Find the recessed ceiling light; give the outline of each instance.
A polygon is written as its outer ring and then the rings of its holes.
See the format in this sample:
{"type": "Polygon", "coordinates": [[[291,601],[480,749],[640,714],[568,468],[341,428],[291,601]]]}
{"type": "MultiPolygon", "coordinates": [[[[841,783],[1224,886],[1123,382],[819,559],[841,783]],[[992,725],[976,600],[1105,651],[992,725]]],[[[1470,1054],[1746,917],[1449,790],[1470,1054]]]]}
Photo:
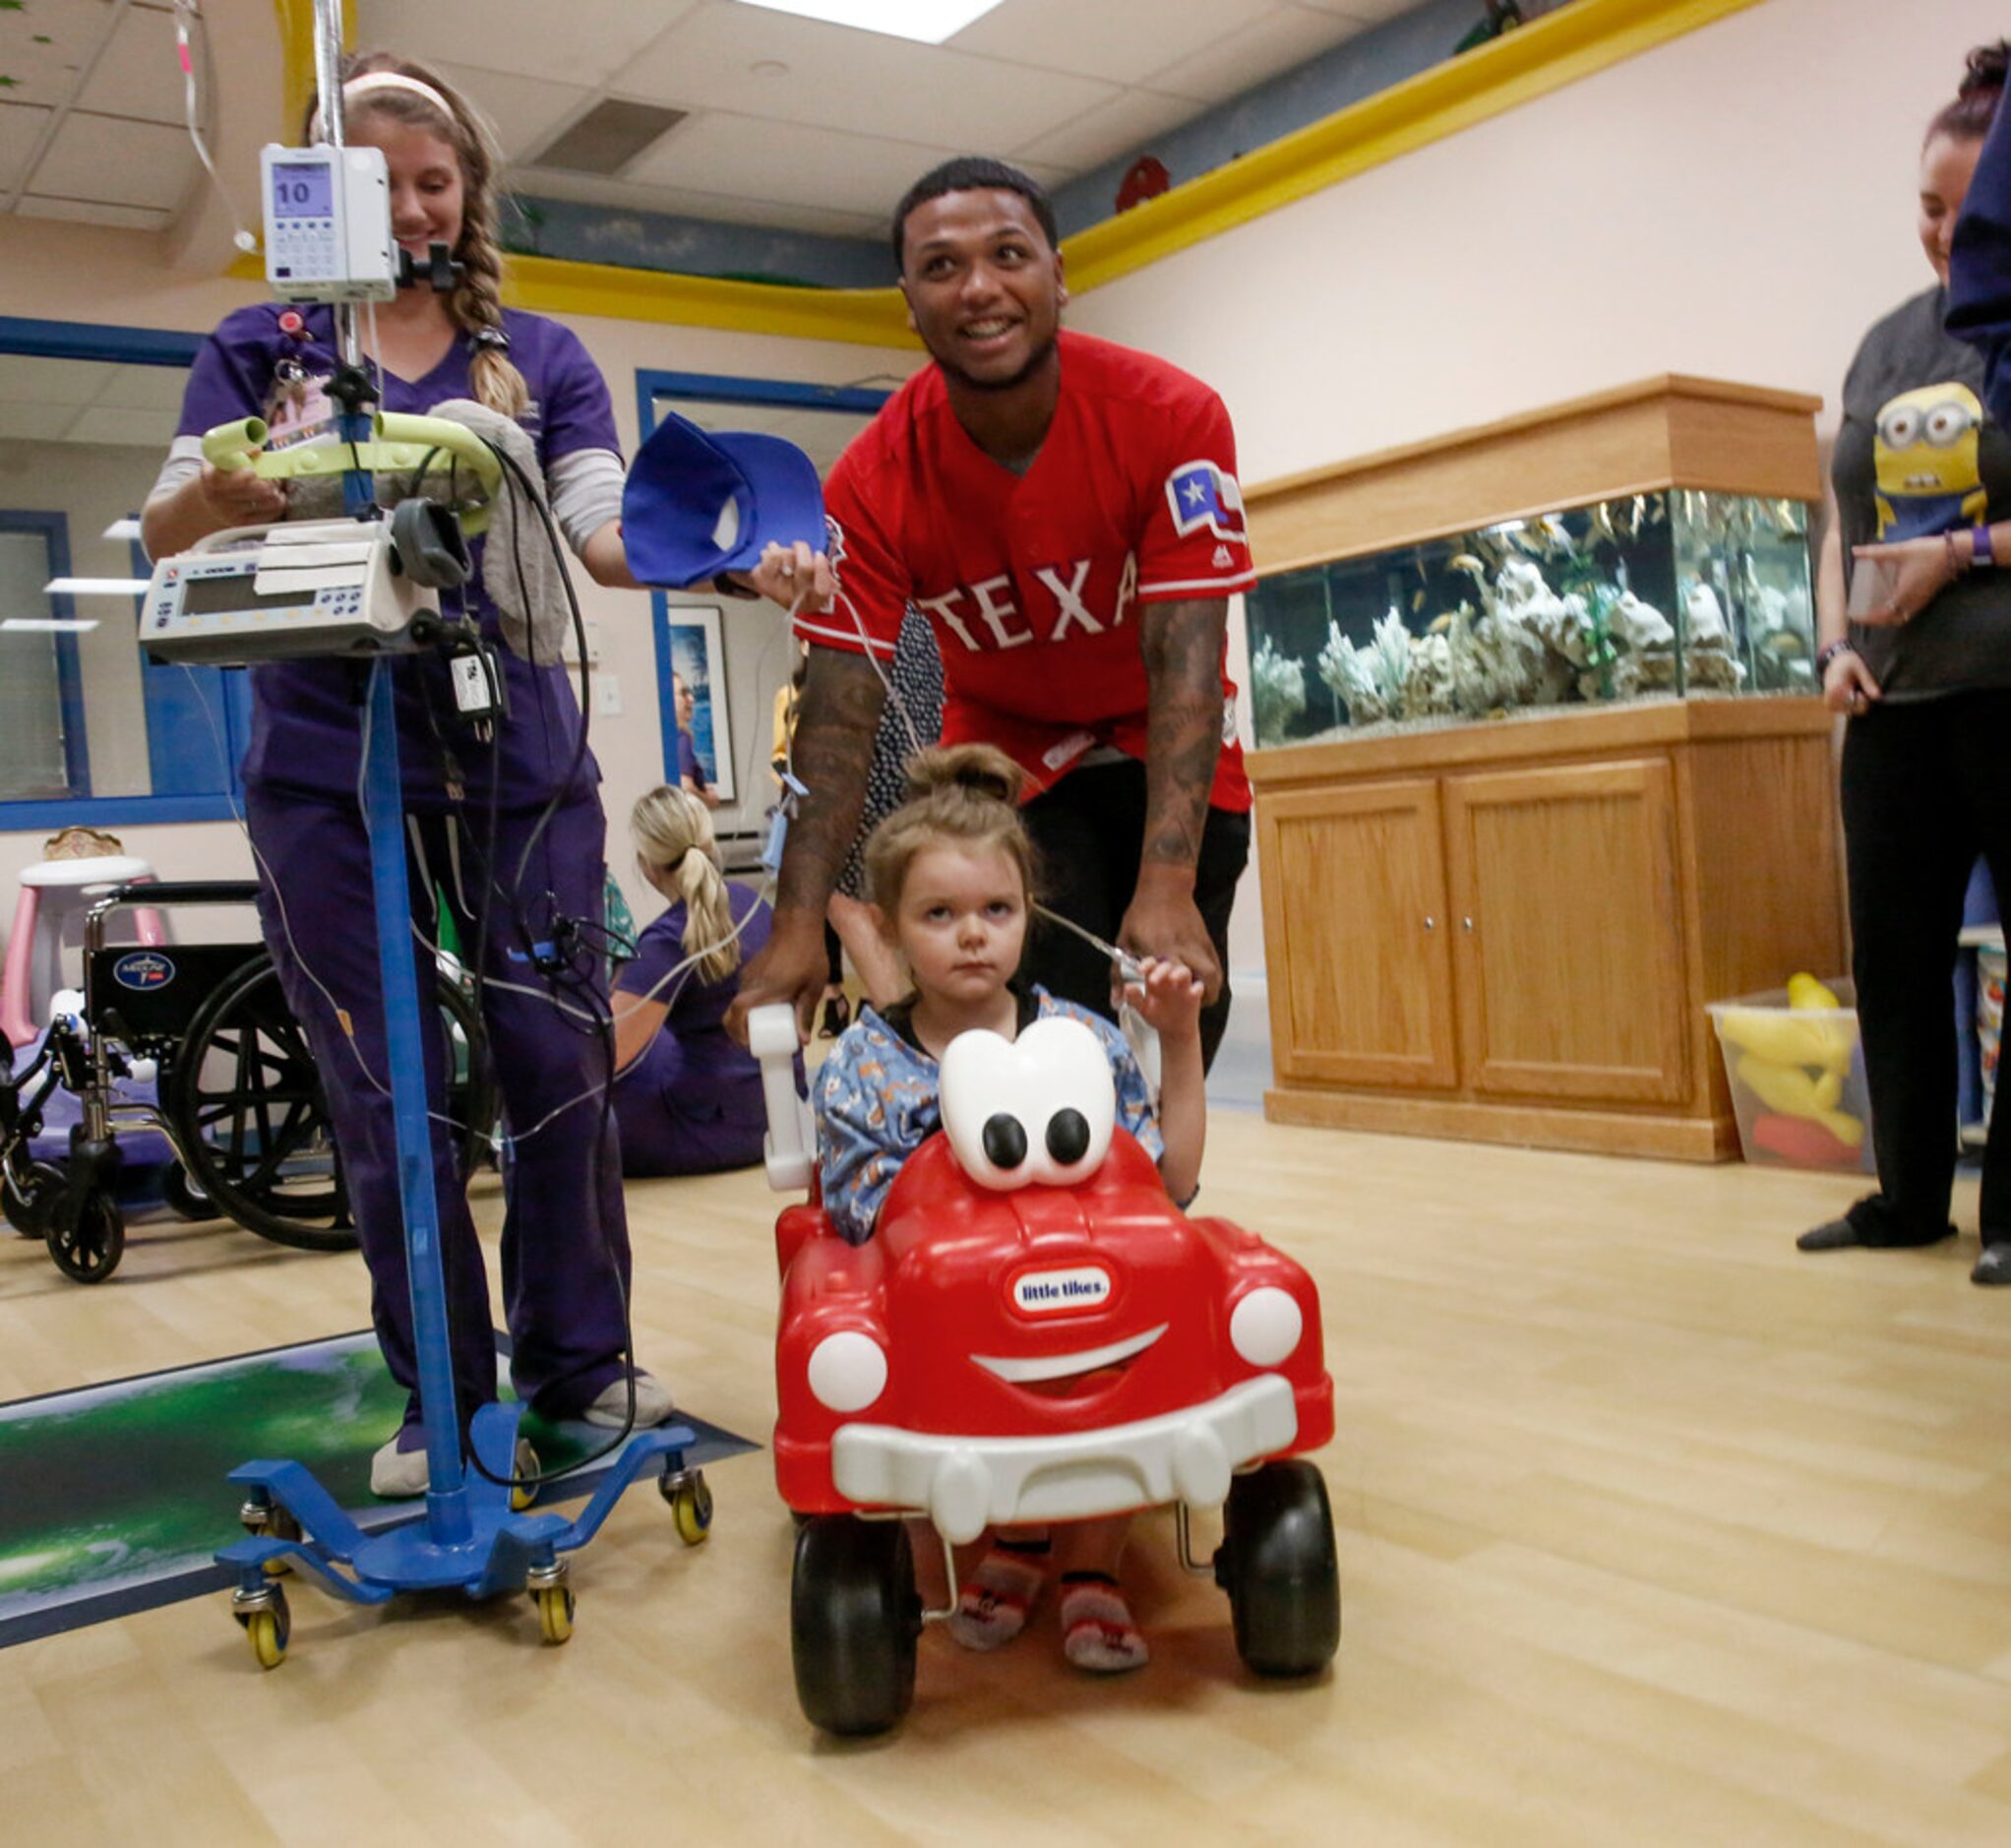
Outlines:
{"type": "Polygon", "coordinates": [[[938,45],[972,22],[995,8],[1001,0],[742,0],[746,5],[938,45]]]}

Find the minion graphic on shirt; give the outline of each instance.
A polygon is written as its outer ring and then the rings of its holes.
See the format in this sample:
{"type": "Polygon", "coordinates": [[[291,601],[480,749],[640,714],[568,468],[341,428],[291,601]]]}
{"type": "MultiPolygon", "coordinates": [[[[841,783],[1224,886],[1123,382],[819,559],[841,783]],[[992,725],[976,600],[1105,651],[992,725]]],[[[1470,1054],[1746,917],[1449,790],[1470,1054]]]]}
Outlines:
{"type": "Polygon", "coordinates": [[[1945,382],[1910,391],[1888,400],[1879,413],[1875,428],[1874,451],[1879,542],[1894,542],[1979,524],[1988,519],[1988,500],[1980,476],[1979,442],[1984,412],[1975,393],[1961,383],[1945,382]]]}

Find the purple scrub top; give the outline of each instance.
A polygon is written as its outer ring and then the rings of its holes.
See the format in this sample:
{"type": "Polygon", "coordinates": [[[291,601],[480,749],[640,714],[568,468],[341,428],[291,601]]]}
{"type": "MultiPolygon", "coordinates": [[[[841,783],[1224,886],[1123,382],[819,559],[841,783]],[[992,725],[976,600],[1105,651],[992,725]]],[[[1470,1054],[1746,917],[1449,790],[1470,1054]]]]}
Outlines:
{"type": "MultiPolygon", "coordinates": [[[[246,782],[325,797],[354,795],[359,768],[362,671],[351,661],[271,663],[253,669],[253,732],[242,769],[246,782]]],[[[312,306],[297,310],[304,324],[298,337],[280,328],[280,304],[260,304],[231,313],[210,336],[194,362],[176,435],[199,436],[213,425],[269,412],[280,360],[297,359],[309,382],[325,382],[336,363],[332,309],[312,306]]],[[[526,380],[531,403],[518,419],[533,439],[543,467],[576,451],[598,450],[620,453],[606,383],[577,336],[559,324],[534,314],[504,310],[511,359],[526,380]]],[[[510,809],[539,807],[566,780],[579,747],[580,722],[577,698],[562,664],[533,667],[506,649],[501,650],[510,705],[493,757],[498,801],[510,809]]],[[[401,768],[408,808],[447,807],[453,783],[471,800],[487,799],[493,756],[458,724],[445,662],[428,654],[396,662],[401,768]]],[[[383,410],[422,414],[446,400],[470,397],[470,343],[457,338],[438,366],[417,382],[382,374],[383,410]]],[[[466,611],[491,639],[501,639],[498,613],[481,586],[481,538],[477,538],[475,575],[460,594],[466,611]]],[[[575,795],[599,783],[598,767],[586,752],[568,790],[575,795]]]]}
{"type": "MultiPolygon", "coordinates": [[[[683,944],[687,907],[676,900],[639,938],[637,957],[621,965],[615,980],[615,990],[668,1004],[669,1011],[658,1046],[668,1037],[680,1043],[684,1072],[738,1073],[760,1070],[752,1055],[725,1033],[724,1018],[740,987],[738,968],[719,981],[706,981],[696,967],[665,983],[665,976],[687,956],[683,944]]],[[[736,927],[746,921],[738,939],[743,966],[765,947],[771,930],[771,909],[753,888],[735,881],[726,882],[730,913],[736,927]]],[[[637,1076],[648,1061],[646,1053],[628,1076],[637,1076]]]]}

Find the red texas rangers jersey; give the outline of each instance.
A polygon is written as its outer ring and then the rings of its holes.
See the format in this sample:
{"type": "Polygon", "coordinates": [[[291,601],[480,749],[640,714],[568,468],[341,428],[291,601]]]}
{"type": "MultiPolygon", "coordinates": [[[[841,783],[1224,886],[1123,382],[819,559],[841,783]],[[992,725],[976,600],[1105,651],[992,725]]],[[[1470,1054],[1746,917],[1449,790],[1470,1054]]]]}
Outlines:
{"type": "MultiPolygon", "coordinates": [[[[1096,747],[1145,757],[1147,683],[1136,631],[1140,603],[1225,596],[1253,585],[1229,418],[1218,397],[1195,379],[1151,356],[1066,330],[1060,335],[1061,389],[1053,425],[1031,467],[1019,477],[984,454],[958,423],[936,366],[911,378],[841,457],[825,486],[830,554],[841,588],[830,613],[798,615],[797,632],[820,644],[888,656],[910,601],[933,620],[945,678],[945,743],[980,739],[1004,747],[1043,789],[1096,747]]],[[[1224,744],[1210,800],[1223,809],[1248,810],[1251,801],[1233,728],[1233,688],[1224,669],[1224,744]]]]}

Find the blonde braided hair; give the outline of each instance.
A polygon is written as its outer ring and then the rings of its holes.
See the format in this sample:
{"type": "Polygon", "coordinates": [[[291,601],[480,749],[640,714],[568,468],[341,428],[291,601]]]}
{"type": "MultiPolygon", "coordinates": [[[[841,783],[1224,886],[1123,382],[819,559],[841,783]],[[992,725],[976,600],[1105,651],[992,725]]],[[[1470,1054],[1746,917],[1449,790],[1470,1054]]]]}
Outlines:
{"type": "Polygon", "coordinates": [[[697,973],[707,982],[721,982],[741,964],[741,948],[734,929],[729,896],[709,812],[701,800],[679,786],[666,784],[644,794],[634,805],[629,822],[639,857],[649,882],[668,896],[673,884],[687,908],[682,947],[688,956],[698,956],[697,973]]]}
{"type": "MultiPolygon", "coordinates": [[[[463,183],[462,229],[453,256],[463,266],[463,276],[447,302],[451,319],[465,335],[504,335],[501,294],[502,253],[497,237],[496,172],[501,160],[499,145],[485,117],[453,85],[424,64],[378,51],[345,57],[340,70],[343,83],[374,73],[391,73],[428,86],[447,103],[447,116],[429,98],[402,88],[373,89],[345,103],[345,115],[351,119],[375,113],[433,134],[455,150],[463,183]]],[[[500,340],[480,344],[469,366],[470,390],[477,400],[501,414],[517,418],[530,403],[527,384],[500,340]]],[[[315,118],[311,112],[306,133],[313,134],[315,118]]]]}

